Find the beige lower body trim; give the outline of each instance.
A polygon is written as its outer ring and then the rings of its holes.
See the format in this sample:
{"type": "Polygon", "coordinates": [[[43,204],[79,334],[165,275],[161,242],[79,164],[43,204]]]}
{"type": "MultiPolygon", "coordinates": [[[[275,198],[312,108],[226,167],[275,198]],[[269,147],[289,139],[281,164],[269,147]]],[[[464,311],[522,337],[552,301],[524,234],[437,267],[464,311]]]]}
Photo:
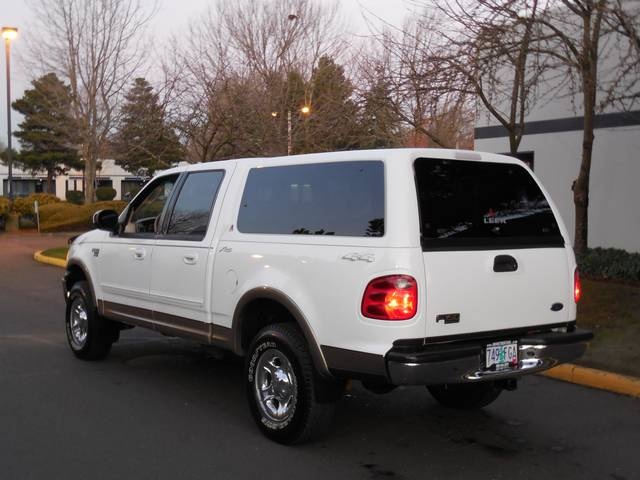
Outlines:
{"type": "Polygon", "coordinates": [[[148,328],[165,334],[197,341],[201,343],[214,345],[229,349],[233,349],[233,342],[232,329],[183,317],[117,303],[99,300],[98,305],[100,313],[106,317],[130,325],[148,328]]]}

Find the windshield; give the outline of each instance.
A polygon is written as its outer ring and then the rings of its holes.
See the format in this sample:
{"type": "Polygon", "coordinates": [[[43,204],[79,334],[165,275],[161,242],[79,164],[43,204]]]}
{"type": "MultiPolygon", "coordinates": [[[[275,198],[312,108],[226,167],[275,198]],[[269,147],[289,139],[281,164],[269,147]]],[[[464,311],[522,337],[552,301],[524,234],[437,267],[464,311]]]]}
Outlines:
{"type": "Polygon", "coordinates": [[[472,161],[429,159],[418,159],[414,164],[421,222],[422,244],[427,249],[468,248],[516,248],[546,246],[565,246],[556,220],[546,198],[531,175],[521,165],[472,161]]]}

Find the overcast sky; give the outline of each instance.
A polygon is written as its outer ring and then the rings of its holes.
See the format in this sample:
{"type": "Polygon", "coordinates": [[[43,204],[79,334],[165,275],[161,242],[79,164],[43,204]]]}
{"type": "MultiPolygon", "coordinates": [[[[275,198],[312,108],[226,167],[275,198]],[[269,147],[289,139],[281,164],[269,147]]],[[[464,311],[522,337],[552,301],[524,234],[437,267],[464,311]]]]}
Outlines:
{"type": "MultiPolygon", "coordinates": [[[[12,45],[12,101],[22,96],[24,89],[29,86],[30,76],[20,65],[20,48],[28,39],[29,34],[28,27],[30,20],[38,13],[31,10],[28,0],[3,0],[0,10],[0,25],[19,27],[19,37],[12,45]]],[[[393,25],[400,25],[406,13],[405,0],[338,0],[349,34],[358,35],[366,34],[368,27],[363,15],[367,15],[372,20],[378,17],[393,25]]],[[[172,32],[178,32],[216,0],[159,0],[159,10],[151,25],[153,32],[160,45],[172,32]]],[[[0,54],[2,58],[0,62],[1,67],[0,116],[0,142],[6,145],[7,134],[6,117],[6,99],[5,56],[0,54]]],[[[16,130],[21,117],[12,111],[12,130],[16,130]]],[[[153,4],[153,0],[141,0],[145,3],[153,4]]],[[[14,149],[17,145],[14,137],[13,143],[14,149]]],[[[316,0],[320,2],[329,0],[316,0]]]]}

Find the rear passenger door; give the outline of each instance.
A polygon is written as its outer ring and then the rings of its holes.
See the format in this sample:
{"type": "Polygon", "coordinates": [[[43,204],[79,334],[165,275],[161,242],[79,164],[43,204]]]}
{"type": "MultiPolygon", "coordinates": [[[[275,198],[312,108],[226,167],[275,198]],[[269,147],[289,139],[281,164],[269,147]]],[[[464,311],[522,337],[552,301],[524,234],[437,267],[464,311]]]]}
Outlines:
{"type": "Polygon", "coordinates": [[[157,238],[154,250],[151,271],[150,297],[154,305],[154,322],[159,325],[176,329],[183,335],[199,338],[206,338],[208,330],[208,293],[209,276],[212,269],[213,257],[210,253],[210,248],[221,202],[221,193],[227,181],[228,171],[224,169],[186,172],[177,187],[177,192],[168,210],[161,234],[157,238]]]}

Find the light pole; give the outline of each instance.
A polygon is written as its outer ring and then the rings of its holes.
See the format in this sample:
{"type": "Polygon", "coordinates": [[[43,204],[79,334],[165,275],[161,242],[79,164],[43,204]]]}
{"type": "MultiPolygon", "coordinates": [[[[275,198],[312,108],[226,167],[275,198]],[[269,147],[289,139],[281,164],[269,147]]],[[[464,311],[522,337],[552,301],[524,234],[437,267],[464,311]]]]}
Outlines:
{"type": "MultiPolygon", "coordinates": [[[[287,155],[291,155],[293,152],[293,135],[291,125],[291,110],[287,110],[287,155]]],[[[308,104],[300,108],[300,113],[306,116],[311,113],[311,108],[308,104]]],[[[278,112],[271,112],[271,116],[274,118],[278,116],[278,112]]]]}
{"type": "Polygon", "coordinates": [[[8,193],[9,201],[13,202],[12,171],[12,143],[11,120],[11,98],[10,75],[10,49],[11,41],[17,37],[18,29],[14,27],[2,27],[1,32],[2,37],[5,41],[6,71],[7,107],[7,142],[8,146],[7,153],[8,175],[8,193]]]}
{"type": "MultiPolygon", "coordinates": [[[[291,155],[293,153],[292,138],[292,112],[289,108],[287,111],[287,155],[291,155]]],[[[305,105],[299,109],[300,113],[306,116],[311,113],[311,109],[309,105],[305,105]]],[[[274,111],[270,113],[272,117],[277,118],[278,116],[278,112],[274,111]]]]}
{"type": "Polygon", "coordinates": [[[292,117],[291,110],[287,110],[287,155],[291,155],[292,151],[292,117]]]}

